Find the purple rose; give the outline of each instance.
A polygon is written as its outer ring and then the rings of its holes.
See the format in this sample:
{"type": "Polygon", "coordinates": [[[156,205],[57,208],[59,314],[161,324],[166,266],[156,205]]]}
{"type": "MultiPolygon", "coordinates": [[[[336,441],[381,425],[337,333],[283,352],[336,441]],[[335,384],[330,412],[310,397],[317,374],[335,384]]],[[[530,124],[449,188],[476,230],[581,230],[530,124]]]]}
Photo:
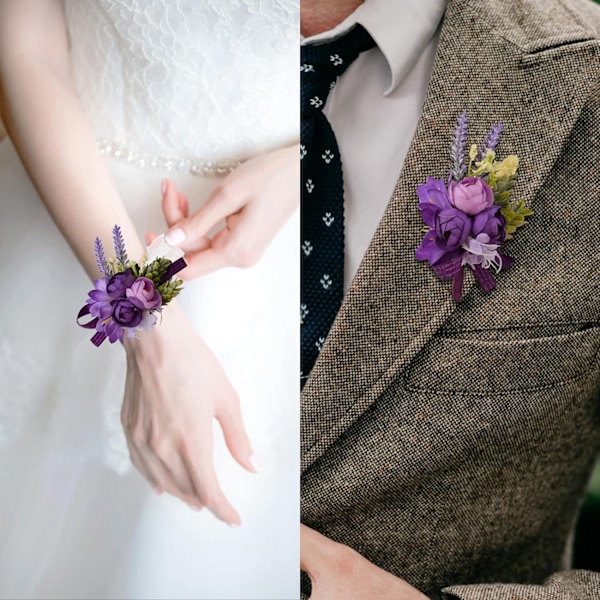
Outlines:
{"type": "Polygon", "coordinates": [[[472,221],[472,236],[476,237],[481,233],[485,233],[489,238],[489,243],[501,245],[505,238],[505,229],[506,225],[505,220],[500,211],[500,206],[493,206],[485,210],[475,216],[472,221]]]}
{"type": "Polygon", "coordinates": [[[488,208],[492,207],[494,200],[494,196],[493,191],[487,183],[478,177],[469,177],[457,182],[451,181],[448,189],[451,205],[469,215],[476,215],[488,208]]]}
{"type": "Polygon", "coordinates": [[[115,322],[122,327],[133,328],[139,324],[142,318],[142,312],[133,304],[128,300],[122,299],[114,302],[112,316],[115,322]]]}
{"type": "Polygon", "coordinates": [[[160,307],[162,303],[162,297],[150,279],[143,277],[139,277],[126,292],[127,299],[140,310],[148,310],[160,307]]]}
{"type": "Polygon", "coordinates": [[[470,217],[460,210],[453,208],[448,208],[438,212],[435,221],[435,228],[436,244],[442,249],[447,252],[459,249],[466,241],[471,231],[471,221],[470,217]]]}
{"type": "Polygon", "coordinates": [[[106,288],[106,290],[109,296],[113,299],[126,298],[126,290],[134,283],[136,279],[132,272],[128,270],[114,275],[109,279],[106,288]]]}
{"type": "Polygon", "coordinates": [[[450,208],[451,206],[447,190],[443,180],[437,180],[428,176],[426,184],[420,184],[417,188],[417,194],[419,198],[419,208],[421,212],[422,218],[426,225],[433,228],[434,226],[435,217],[440,210],[450,208]]]}

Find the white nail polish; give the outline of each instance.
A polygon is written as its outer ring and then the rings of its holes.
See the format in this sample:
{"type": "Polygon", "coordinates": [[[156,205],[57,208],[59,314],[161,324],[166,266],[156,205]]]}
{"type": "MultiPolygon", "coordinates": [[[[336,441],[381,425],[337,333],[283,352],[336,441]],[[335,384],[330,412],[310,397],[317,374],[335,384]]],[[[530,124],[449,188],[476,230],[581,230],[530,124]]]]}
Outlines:
{"type": "Polygon", "coordinates": [[[255,472],[258,472],[262,470],[263,464],[262,466],[262,461],[254,454],[249,457],[249,461],[255,472]]]}
{"type": "Polygon", "coordinates": [[[176,246],[184,241],[186,238],[185,232],[181,228],[177,228],[165,234],[165,241],[172,246],[176,246]]]}

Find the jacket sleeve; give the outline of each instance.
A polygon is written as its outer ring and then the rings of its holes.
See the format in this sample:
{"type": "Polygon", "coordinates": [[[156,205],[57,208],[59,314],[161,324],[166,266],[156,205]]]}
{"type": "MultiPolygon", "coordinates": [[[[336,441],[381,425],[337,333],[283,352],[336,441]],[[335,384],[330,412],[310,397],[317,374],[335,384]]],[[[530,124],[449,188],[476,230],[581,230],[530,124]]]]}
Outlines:
{"type": "Polygon", "coordinates": [[[449,600],[454,596],[460,600],[600,600],[600,573],[582,570],[570,570],[553,574],[541,585],[503,584],[499,583],[487,584],[455,585],[444,588],[442,592],[449,595],[449,600]]]}

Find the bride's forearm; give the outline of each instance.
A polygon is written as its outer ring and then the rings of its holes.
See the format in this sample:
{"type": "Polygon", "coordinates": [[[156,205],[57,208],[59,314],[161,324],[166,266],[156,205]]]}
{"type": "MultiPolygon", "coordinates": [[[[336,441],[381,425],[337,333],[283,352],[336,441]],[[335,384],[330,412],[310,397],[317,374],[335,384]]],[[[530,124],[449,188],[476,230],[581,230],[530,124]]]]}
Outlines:
{"type": "MultiPolygon", "coordinates": [[[[22,1],[0,3],[0,112],[8,132],[34,185],[55,222],[89,276],[93,278],[98,275],[93,250],[93,240],[99,235],[107,248],[111,248],[111,229],[115,223],[121,226],[131,258],[141,258],[143,248],[105,164],[99,154],[94,136],[74,89],[70,74],[65,22],[60,2],[22,1]],[[44,43],[31,42],[38,27],[42,36],[47,36],[44,43]],[[46,9],[37,12],[31,8],[32,4],[46,9]]],[[[18,202],[19,198],[4,198],[5,202],[18,202]]]]}

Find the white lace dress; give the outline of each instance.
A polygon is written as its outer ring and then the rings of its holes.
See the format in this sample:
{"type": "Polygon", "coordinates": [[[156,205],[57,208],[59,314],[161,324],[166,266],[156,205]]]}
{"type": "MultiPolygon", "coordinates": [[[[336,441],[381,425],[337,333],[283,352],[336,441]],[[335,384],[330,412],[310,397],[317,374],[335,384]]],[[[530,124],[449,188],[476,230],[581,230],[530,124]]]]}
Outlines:
{"type": "MultiPolygon", "coordinates": [[[[193,323],[217,355],[241,397],[246,425],[264,467],[260,475],[249,474],[236,465],[217,435],[216,463],[222,486],[244,521],[242,529],[230,529],[205,511],[197,513],[173,498],[156,496],[130,464],[119,419],[124,377],[124,352],[117,344],[93,348],[87,332],[77,327],[74,319],[91,285],[45,211],[7,139],[0,146],[0,582],[1,598],[296,598],[298,557],[298,394],[297,375],[298,221],[296,215],[276,238],[257,267],[247,270],[227,269],[188,284],[180,299],[193,323]]],[[[202,204],[227,170],[252,155],[296,142],[298,133],[298,0],[66,0],[75,80],[101,150],[140,234],[147,229],[165,230],[160,207],[160,179],[169,175],[189,198],[192,211],[202,204]]]]}

